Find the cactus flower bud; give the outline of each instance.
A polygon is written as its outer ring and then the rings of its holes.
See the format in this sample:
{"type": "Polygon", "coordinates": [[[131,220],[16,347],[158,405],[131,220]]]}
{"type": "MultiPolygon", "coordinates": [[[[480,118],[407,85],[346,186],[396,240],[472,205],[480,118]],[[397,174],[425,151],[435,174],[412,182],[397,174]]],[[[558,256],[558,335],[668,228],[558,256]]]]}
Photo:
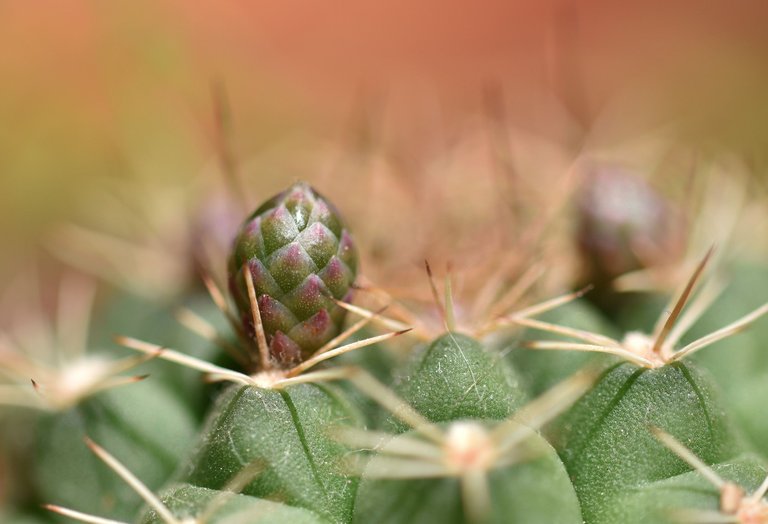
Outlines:
{"type": "Polygon", "coordinates": [[[254,326],[243,268],[247,265],[252,277],[270,355],[277,365],[287,367],[303,360],[340,332],[345,312],[333,300],[348,300],[357,269],[357,254],[350,235],[335,208],[306,183],[298,183],[264,203],[244,222],[235,240],[228,267],[230,291],[240,315],[245,333],[253,338],[254,326]]]}
{"type": "Polygon", "coordinates": [[[577,241],[590,281],[599,286],[627,272],[676,260],[684,245],[681,218],[667,201],[639,176],[624,168],[613,166],[602,166],[590,173],[578,199],[579,228],[577,241]]]}

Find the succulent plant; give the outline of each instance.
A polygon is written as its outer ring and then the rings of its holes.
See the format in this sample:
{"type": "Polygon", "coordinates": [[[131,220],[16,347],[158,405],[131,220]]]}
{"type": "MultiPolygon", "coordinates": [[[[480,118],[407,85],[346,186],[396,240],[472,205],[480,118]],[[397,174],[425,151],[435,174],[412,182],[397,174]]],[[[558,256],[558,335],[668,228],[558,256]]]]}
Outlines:
{"type": "MultiPolygon", "coordinates": [[[[483,395],[478,391],[472,406],[465,405],[456,410],[451,396],[425,393],[433,384],[427,373],[412,377],[412,381],[425,380],[422,388],[410,387],[403,399],[367,375],[356,376],[355,385],[374,398],[394,416],[412,429],[399,435],[341,428],[339,438],[356,450],[376,450],[368,459],[357,463],[362,478],[355,505],[354,522],[514,522],[518,521],[564,523],[582,521],[579,505],[563,464],[553,449],[536,430],[567,407],[589,387],[592,377],[585,373],[565,382],[523,407],[509,408],[516,413],[499,421],[480,418],[493,411],[493,405],[498,400],[494,394],[483,395]],[[429,414],[421,413],[413,406],[431,397],[434,401],[429,414]],[[392,508],[387,512],[379,511],[382,506],[392,508]],[[432,423],[436,419],[443,419],[441,424],[432,423]]],[[[443,346],[444,367],[431,373],[447,384],[462,383],[467,371],[464,348],[457,343],[443,346]]],[[[513,398],[517,385],[498,375],[487,380],[496,386],[502,398],[513,398]]],[[[445,345],[445,340],[437,339],[436,346],[445,345]]]]}
{"type": "Polygon", "coordinates": [[[493,353],[476,340],[462,334],[449,332],[436,339],[422,351],[417,351],[406,367],[395,374],[401,378],[395,382],[395,390],[406,399],[431,422],[444,422],[472,418],[484,420],[500,420],[508,417],[524,404],[527,396],[517,370],[497,353],[493,353]],[[446,373],[450,373],[450,378],[446,379],[446,373]]]}
{"type": "MultiPolygon", "coordinates": [[[[768,312],[768,304],[754,309],[749,285],[719,302],[720,281],[699,285],[712,253],[707,254],[658,318],[652,333],[626,332],[580,297],[587,291],[542,292],[542,263],[489,263],[486,283],[478,266],[461,290],[462,274],[446,276],[443,298],[428,266],[422,288],[404,297],[357,276],[357,256],[351,235],[333,206],[305,183],[299,183],[262,204],[241,226],[228,261],[229,301],[212,276],[204,272],[203,281],[222,318],[216,319],[192,296],[176,314],[181,324],[203,337],[202,347],[174,334],[179,327],[146,308],[159,325],[135,323],[136,305],[121,299],[112,318],[130,317],[131,336],[116,337],[118,344],[142,354],[128,356],[113,347],[102,357],[66,354],[63,370],[40,364],[0,337],[0,403],[14,406],[0,415],[15,418],[19,409],[35,408],[38,441],[25,452],[37,454],[28,501],[48,506],[45,515],[19,503],[22,515],[0,514],[10,524],[69,519],[95,523],[190,524],[433,522],[467,523],[582,524],[702,522],[768,523],[766,465],[761,436],[768,441],[768,422],[748,420],[760,416],[766,361],[760,353],[763,329],[742,340],[731,338],[768,312]],[[700,358],[698,351],[721,340],[747,357],[700,358]],[[732,404],[751,395],[747,411],[732,404]],[[719,385],[744,388],[722,394],[719,385]]],[[[650,314],[635,303],[633,320],[640,327],[650,314]]]]}
{"type": "Polygon", "coordinates": [[[574,338],[581,342],[554,341],[532,342],[529,346],[544,349],[576,350],[609,354],[627,361],[609,366],[590,392],[574,405],[550,430],[580,497],[585,518],[591,522],[616,522],[617,514],[608,510],[617,496],[628,489],[682,473],[686,466],[661,451],[661,444],[643,429],[651,425],[667,428],[684,439],[688,446],[707,463],[718,463],[735,457],[744,450],[722,405],[717,387],[708,375],[682,359],[741,330],[768,312],[767,304],[728,325],[677,350],[675,345],[706,308],[713,297],[703,290],[685,313],[683,311],[712,254],[711,249],[695,270],[680,295],[660,317],[651,336],[636,332],[627,333],[621,341],[599,334],[528,319],[519,319],[520,324],[574,338]]]}
{"type": "Polygon", "coordinates": [[[361,415],[337,388],[327,384],[299,384],[280,391],[234,385],[220,395],[209,419],[202,431],[196,452],[188,461],[183,479],[193,485],[217,490],[225,487],[230,478],[235,476],[245,463],[259,462],[269,471],[242,488],[242,494],[265,497],[279,493],[282,501],[288,504],[309,509],[332,521],[341,522],[350,520],[357,483],[336,467],[345,450],[328,435],[326,430],[330,420],[336,426],[362,427],[361,415]]]}

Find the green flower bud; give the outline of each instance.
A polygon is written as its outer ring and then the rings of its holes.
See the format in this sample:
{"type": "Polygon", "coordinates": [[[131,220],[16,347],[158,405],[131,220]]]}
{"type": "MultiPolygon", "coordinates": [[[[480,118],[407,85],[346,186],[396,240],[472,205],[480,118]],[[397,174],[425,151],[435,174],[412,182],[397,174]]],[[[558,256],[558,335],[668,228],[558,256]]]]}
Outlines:
{"type": "Polygon", "coordinates": [[[255,329],[243,268],[247,266],[251,274],[271,356],[278,365],[288,367],[303,360],[340,332],[345,314],[344,310],[335,304],[334,300],[348,300],[357,270],[357,254],[351,237],[335,208],[306,183],[297,183],[286,191],[273,197],[256,210],[243,224],[237,237],[229,261],[229,286],[247,335],[254,335],[255,329]]]}

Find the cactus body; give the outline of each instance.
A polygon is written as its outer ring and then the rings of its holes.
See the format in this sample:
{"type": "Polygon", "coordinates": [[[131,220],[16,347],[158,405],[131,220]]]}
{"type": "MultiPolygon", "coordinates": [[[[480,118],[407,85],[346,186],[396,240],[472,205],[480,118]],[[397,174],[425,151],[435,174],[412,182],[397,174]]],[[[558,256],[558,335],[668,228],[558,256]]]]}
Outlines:
{"type": "MultiPolygon", "coordinates": [[[[140,333],[146,338],[157,342],[165,347],[183,348],[185,354],[218,363],[225,355],[222,350],[180,324],[166,305],[155,304],[145,299],[131,295],[120,295],[111,300],[100,313],[90,338],[95,346],[108,348],[112,344],[115,334],[140,333]]],[[[141,365],[136,372],[151,375],[151,382],[162,383],[163,389],[174,394],[193,411],[196,417],[201,418],[205,415],[206,404],[211,386],[202,382],[198,371],[181,367],[176,364],[159,359],[153,359],[141,365]]],[[[185,306],[210,322],[224,332],[228,327],[219,310],[207,295],[197,293],[185,300],[185,306]]]]}
{"type": "Polygon", "coordinates": [[[260,475],[243,490],[244,494],[260,497],[276,498],[289,504],[310,509],[335,522],[345,522],[349,519],[357,483],[356,479],[345,475],[338,463],[345,449],[327,434],[333,425],[361,425],[359,416],[337,389],[329,385],[300,384],[280,391],[258,389],[251,387],[232,387],[223,393],[212,410],[198,446],[189,463],[185,480],[197,486],[221,490],[230,479],[245,466],[256,461],[264,466],[266,472],[260,475]]]}
{"type": "MultiPolygon", "coordinates": [[[[602,354],[571,351],[545,351],[529,350],[523,347],[512,349],[508,358],[515,368],[524,371],[521,376],[528,391],[534,396],[541,394],[587,365],[608,365],[615,362],[615,358],[602,354]]],[[[571,327],[591,332],[615,336],[617,330],[589,303],[582,301],[575,301],[540,316],[542,320],[556,324],[566,324],[571,327]]],[[[540,335],[534,330],[528,330],[523,334],[522,339],[537,339],[540,335]]],[[[550,335],[554,340],[559,337],[550,335]]],[[[515,344],[515,340],[508,343],[515,344]]]]}
{"type": "Polygon", "coordinates": [[[245,332],[250,336],[255,332],[247,288],[242,270],[245,265],[251,273],[272,359],[280,365],[286,367],[301,361],[338,333],[344,318],[344,310],[337,306],[333,300],[348,299],[357,270],[357,254],[351,237],[339,214],[331,204],[306,184],[299,183],[264,203],[244,223],[236,239],[229,261],[229,283],[231,292],[240,314],[245,332]]]}
{"type": "Polygon", "coordinates": [[[651,370],[623,362],[607,370],[593,388],[565,414],[550,431],[555,438],[555,447],[559,450],[579,495],[585,519],[593,524],[614,522],[605,512],[606,504],[619,493],[639,485],[683,473],[691,468],[667,450],[649,431],[650,426],[661,427],[676,437],[707,463],[717,463],[736,456],[740,451],[739,443],[710,382],[694,366],[678,363],[651,370]]]}
{"type": "MultiPolygon", "coordinates": [[[[768,322],[758,322],[748,330],[732,338],[729,342],[729,347],[718,351],[707,351],[696,354],[692,357],[696,363],[710,372],[723,391],[723,399],[728,410],[755,450],[768,459],[768,417],[760,416],[768,390],[766,371],[768,367],[768,354],[765,350],[765,341],[768,336],[768,322]]],[[[693,327],[689,335],[690,340],[702,336],[722,324],[723,320],[735,318],[754,309],[768,296],[768,272],[766,268],[741,263],[732,272],[728,288],[693,327]]]]}
{"type": "MultiPolygon", "coordinates": [[[[491,504],[489,513],[480,523],[579,524],[583,522],[578,500],[565,468],[553,448],[541,437],[531,431],[528,445],[536,450],[532,460],[488,472],[491,504]]],[[[395,524],[400,523],[427,524],[435,522],[457,524],[472,522],[463,507],[459,480],[454,478],[396,479],[367,478],[364,472],[358,492],[353,523],[395,524]]],[[[406,433],[385,444],[381,451],[386,452],[387,446],[398,445],[398,439],[407,438],[414,433],[406,433]]],[[[369,464],[368,468],[376,468],[379,458],[374,457],[369,464]]]]}
{"type": "MultiPolygon", "coordinates": [[[[680,520],[680,513],[688,511],[719,511],[721,502],[721,493],[698,472],[692,471],[640,486],[627,491],[610,502],[605,509],[606,517],[615,522],[630,524],[656,523],[661,524],[678,524],[680,520]]],[[[753,455],[744,455],[730,461],[714,465],[712,469],[722,478],[741,487],[750,493],[757,489],[768,472],[765,463],[753,455]]]]}
{"type": "Polygon", "coordinates": [[[49,524],[50,520],[46,517],[42,517],[34,514],[12,514],[0,513],[0,521],[6,524],[49,524]]]}
{"type": "Polygon", "coordinates": [[[525,402],[527,396],[517,371],[497,353],[490,352],[479,342],[467,336],[456,333],[447,333],[434,341],[422,351],[417,353],[401,374],[396,391],[418,411],[432,422],[442,422],[467,418],[500,420],[506,418],[514,412],[525,402]]]}
{"type": "MultiPolygon", "coordinates": [[[[292,524],[325,524],[325,520],[308,510],[249,496],[222,492],[185,484],[181,484],[164,491],[161,498],[173,515],[180,519],[206,517],[205,524],[282,524],[290,522],[292,524]]],[[[163,520],[153,510],[145,514],[141,520],[141,524],[164,524],[163,520]]]]}
{"type": "Polygon", "coordinates": [[[47,502],[122,519],[132,519],[142,504],[140,497],[88,450],[83,440],[87,436],[107,446],[119,460],[131,465],[132,470],[153,489],[159,488],[172,474],[192,441],[196,424],[186,406],[172,393],[164,389],[161,383],[147,381],[128,387],[107,391],[86,400],[76,407],[66,412],[52,415],[42,422],[37,445],[36,477],[38,481],[38,488],[47,502]]]}
{"type": "MultiPolygon", "coordinates": [[[[688,511],[706,511],[719,512],[722,499],[721,492],[697,471],[690,471],[679,475],[640,486],[623,493],[606,506],[606,513],[617,522],[625,522],[629,524],[638,524],[650,522],[661,524],[680,524],[680,513],[688,511]]],[[[765,463],[753,455],[742,455],[733,460],[713,465],[714,472],[724,480],[731,482],[745,490],[745,494],[753,492],[758,488],[768,472],[765,463]]]]}

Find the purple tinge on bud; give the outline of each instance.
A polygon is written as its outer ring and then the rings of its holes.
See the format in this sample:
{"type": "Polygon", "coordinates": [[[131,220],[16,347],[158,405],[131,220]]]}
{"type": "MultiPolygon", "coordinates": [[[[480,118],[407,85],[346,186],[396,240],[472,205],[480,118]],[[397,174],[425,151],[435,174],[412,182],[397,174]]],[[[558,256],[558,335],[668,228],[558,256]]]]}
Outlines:
{"type": "Polygon", "coordinates": [[[236,238],[229,261],[229,287],[241,317],[245,333],[253,338],[254,327],[243,267],[247,266],[251,273],[271,356],[278,365],[287,367],[306,358],[340,332],[345,312],[333,301],[348,299],[357,269],[357,255],[352,239],[335,208],[306,183],[298,183],[267,201],[246,220],[236,238]]]}
{"type": "Polygon", "coordinates": [[[602,166],[591,172],[585,181],[577,200],[579,222],[578,227],[578,245],[591,280],[596,283],[607,282],[626,272],[661,264],[672,260],[679,255],[683,245],[683,230],[681,217],[664,198],[655,191],[646,181],[627,169],[616,166],[602,166]]]}

